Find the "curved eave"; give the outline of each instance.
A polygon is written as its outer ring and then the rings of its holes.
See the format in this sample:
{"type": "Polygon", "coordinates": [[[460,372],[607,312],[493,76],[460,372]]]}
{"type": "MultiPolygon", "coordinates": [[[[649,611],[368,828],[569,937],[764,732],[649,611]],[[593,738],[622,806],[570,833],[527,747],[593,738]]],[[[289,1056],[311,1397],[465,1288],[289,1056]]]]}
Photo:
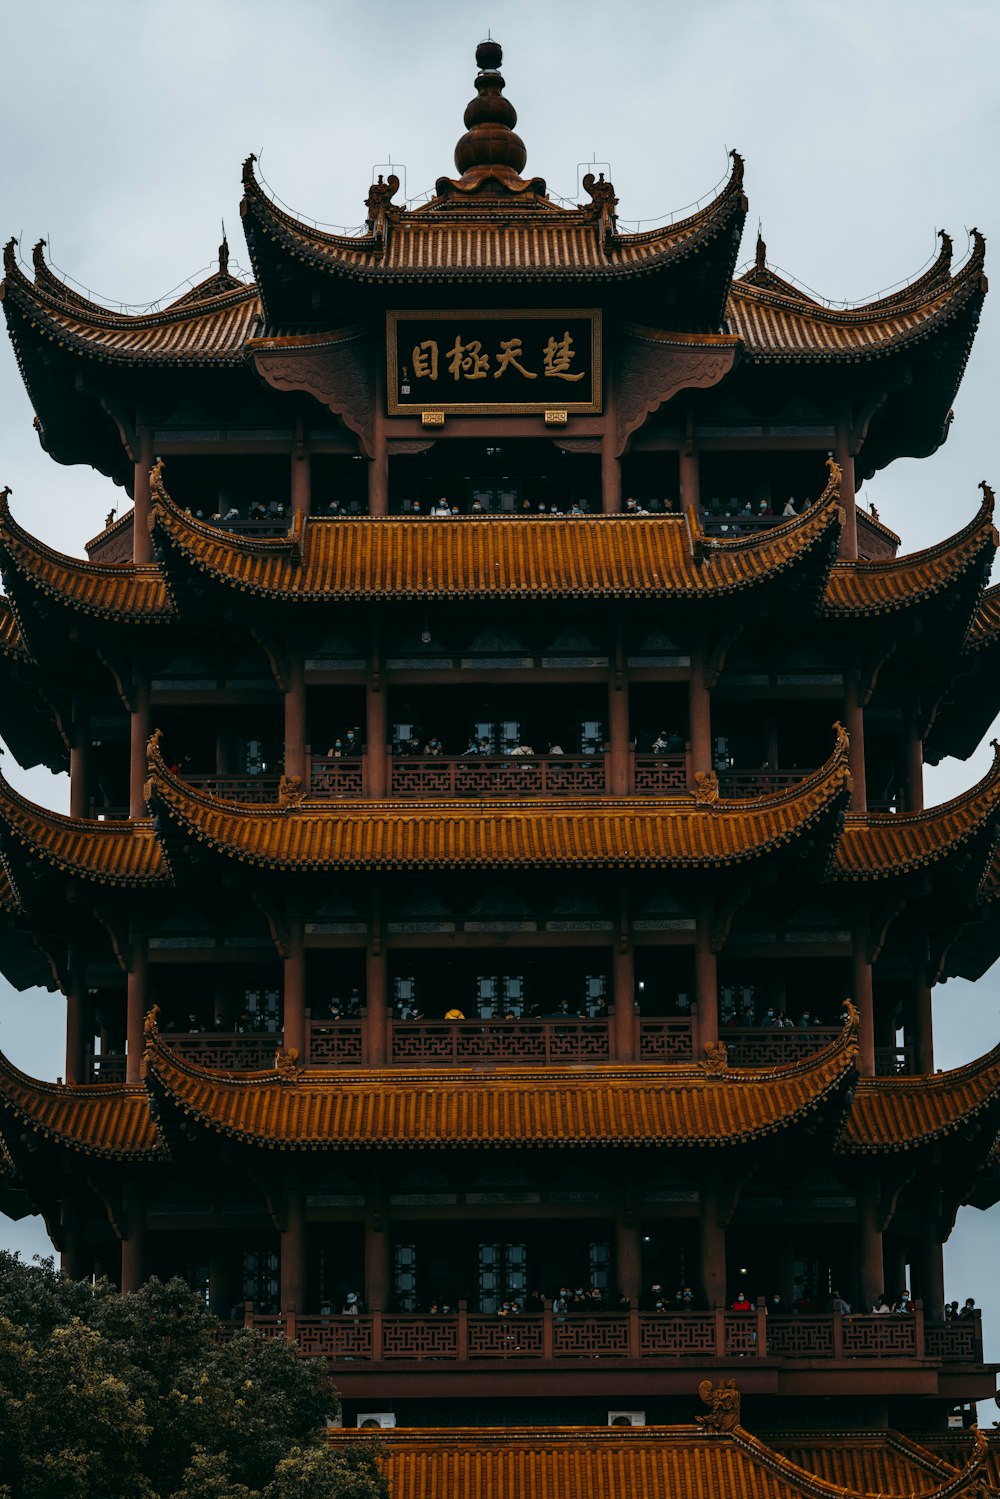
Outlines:
{"type": "Polygon", "coordinates": [[[900,558],[879,561],[841,560],[832,566],[820,609],[828,618],[857,619],[885,615],[923,604],[928,599],[957,589],[970,580],[976,592],[971,607],[969,629],[998,546],[998,533],[993,523],[994,497],[992,490],[983,483],[983,500],[977,513],[963,529],[935,546],[900,558]]]}
{"type": "Polygon", "coordinates": [[[50,602],[95,619],[134,623],[158,624],[171,621],[176,615],[161,572],[157,565],[117,564],[102,565],[77,559],[55,551],[23,530],[11,516],[6,494],[0,492],[0,567],[6,588],[17,606],[29,608],[38,595],[50,602]]]}
{"type": "Polygon", "coordinates": [[[987,589],[982,596],[967,637],[966,649],[969,653],[984,651],[1000,643],[1000,583],[987,589]]]}
{"type": "Polygon", "coordinates": [[[974,839],[985,839],[983,879],[987,877],[1000,805],[1000,749],[995,749],[993,764],[984,778],[968,791],[939,806],[915,814],[872,813],[847,815],[831,869],[833,878],[842,881],[868,881],[905,876],[954,855],[974,839]]]}
{"type": "Polygon", "coordinates": [[[594,1067],[580,1073],[511,1068],[482,1073],[372,1069],[352,1073],[294,1068],[285,1058],[281,1070],[237,1075],[205,1069],[173,1052],[149,1020],[144,1065],[147,1086],[192,1123],[249,1144],[286,1149],[545,1146],[587,1145],[721,1147],[752,1142],[787,1128],[816,1110],[854,1075],[857,1044],[853,1026],[816,1057],[783,1067],[713,1074],[698,1066],[594,1067]]]}
{"type": "MultiPolygon", "coordinates": [[[[148,1092],[140,1085],[93,1084],[69,1087],[35,1080],[17,1069],[0,1053],[0,1112],[17,1123],[19,1136],[29,1132],[48,1143],[93,1157],[126,1161],[149,1161],[163,1155],[162,1147],[152,1116],[148,1092]]],[[[18,1147],[9,1131],[6,1136],[16,1156],[18,1147]]]]}
{"type": "Polygon", "coordinates": [[[170,883],[169,868],[151,821],[94,821],[72,818],[43,809],[25,799],[0,775],[0,839],[7,850],[79,879],[122,888],[155,888],[170,883]]]}
{"type": "Polygon", "coordinates": [[[411,599],[672,598],[694,601],[732,595],[814,563],[825,576],[844,519],[831,485],[820,501],[793,521],[757,536],[718,541],[693,535],[684,517],[635,518],[626,516],[554,519],[367,519],[305,520],[300,546],[291,538],[248,540],[201,523],[181,511],[154,477],[153,538],[170,569],[196,571],[225,587],[282,603],[322,603],[337,600],[411,599]]]}
{"type": "Polygon", "coordinates": [[[30,664],[31,657],[23,638],[18,621],[9,598],[0,596],[0,655],[13,662],[20,664],[30,664]]]}
{"type": "Polygon", "coordinates": [[[24,909],[12,875],[5,858],[0,853],[0,914],[7,916],[24,915],[24,909]]]}
{"type": "Polygon", "coordinates": [[[742,159],[734,151],[731,177],[716,199],[684,220],[641,234],[613,234],[605,241],[595,209],[560,209],[547,202],[539,207],[513,205],[509,199],[472,200],[468,205],[434,201],[416,213],[390,207],[383,236],[345,236],[326,233],[294,217],[269,198],[255,175],[252,156],[244,163],[242,213],[251,261],[272,318],[277,309],[270,306],[270,281],[275,276],[279,298],[282,280],[305,271],[357,285],[394,286],[409,284],[482,282],[485,276],[491,283],[612,283],[647,276],[704,254],[713,242],[728,231],[730,239],[722,272],[723,293],[731,277],[746,209],[742,159]]]}
{"type": "Polygon", "coordinates": [[[58,349],[105,364],[120,365],[235,367],[244,363],[243,344],[259,329],[261,309],[255,286],[239,287],[203,301],[177,303],[161,312],[138,315],[116,314],[80,299],[55,295],[48,281],[29,281],[9,246],[0,291],[11,337],[20,358],[29,358],[32,348],[58,349]]]}
{"type": "Polygon", "coordinates": [[[745,863],[786,846],[826,822],[832,842],[850,791],[847,737],[842,731],[828,764],[796,786],[753,800],[698,803],[692,795],[661,800],[646,799],[477,802],[473,805],[431,801],[402,807],[381,802],[321,803],[267,808],[223,801],[188,786],[166,768],[155,736],[150,746],[147,796],[159,815],[212,853],[264,868],[287,871],[423,869],[603,868],[607,869],[718,868],[745,863]]]}
{"type": "Polygon", "coordinates": [[[926,1076],[887,1078],[863,1078],[855,1085],[853,1106],[840,1131],[837,1146],[838,1153],[888,1153],[917,1148],[964,1129],[990,1110],[994,1115],[1000,1106],[1000,1045],[976,1061],[952,1071],[926,1076]]]}
{"type": "Polygon", "coordinates": [[[985,240],[976,232],[971,256],[954,277],[916,287],[902,300],[885,299],[849,309],[831,308],[739,279],[733,283],[726,313],[726,330],[743,338],[745,361],[761,364],[858,363],[884,357],[901,349],[911,349],[942,330],[965,311],[977,318],[986,292],[985,265],[985,240]]]}

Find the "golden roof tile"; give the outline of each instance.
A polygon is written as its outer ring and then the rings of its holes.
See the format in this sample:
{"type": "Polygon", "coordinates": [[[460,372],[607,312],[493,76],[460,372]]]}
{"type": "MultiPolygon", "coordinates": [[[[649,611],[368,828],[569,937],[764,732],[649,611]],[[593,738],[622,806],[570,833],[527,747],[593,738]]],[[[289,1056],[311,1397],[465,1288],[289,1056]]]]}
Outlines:
{"type": "Polygon", "coordinates": [[[79,878],[117,887],[141,887],[161,885],[170,881],[169,868],[151,821],[144,820],[122,821],[99,821],[76,819],[44,809],[27,800],[0,775],[0,837],[6,846],[22,850],[30,857],[79,878]]]}
{"type": "Polygon", "coordinates": [[[722,801],[709,781],[703,794],[655,798],[477,802],[476,806],[451,801],[401,805],[386,802],[316,803],[264,808],[222,800],[189,786],[167,769],[155,735],[150,744],[148,796],[165,818],[217,853],[272,869],[419,869],[447,862],[448,868],[520,868],[534,865],[585,868],[719,867],[744,862],[781,847],[828,818],[831,838],[850,791],[847,736],[839,729],[836,747],[826,765],[794,786],[746,801],[722,801]]]}
{"type": "Polygon", "coordinates": [[[0,597],[0,654],[14,660],[25,661],[30,659],[30,655],[24,642],[18,622],[9,599],[5,597],[0,597]]]}
{"type": "Polygon", "coordinates": [[[923,551],[888,560],[842,560],[834,563],[820,609],[829,617],[855,617],[885,614],[916,605],[948,589],[969,575],[983,587],[998,545],[998,534],[993,524],[994,496],[992,490],[984,482],[982,504],[973,519],[955,535],[923,551]]]}
{"type": "Polygon", "coordinates": [[[919,1147],[945,1135],[966,1129],[970,1122],[987,1109],[1000,1110],[1000,1044],[990,1052],[963,1067],[931,1075],[863,1078],[855,1085],[853,1107],[840,1128],[837,1146],[839,1153],[889,1153],[919,1147]]]}
{"type": "Polygon", "coordinates": [[[247,1143],[302,1149],[441,1146],[572,1145],[625,1145],[722,1146],[759,1139],[814,1111],[855,1073],[856,1023],[815,1056],[768,1069],[727,1069],[720,1061],[687,1064],[590,1067],[581,1072],[497,1067],[487,1073],[376,1068],[359,1071],[297,1068],[293,1054],[277,1053],[274,1071],[239,1074],[217,1072],[177,1055],[155,1026],[155,1011],[147,1018],[144,1069],[148,1087],[202,1126],[247,1143]]]}
{"type": "Polygon", "coordinates": [[[30,590],[94,618],[157,624],[174,618],[176,612],[168,595],[161,569],[154,564],[99,564],[79,560],[53,550],[23,530],[11,516],[6,492],[0,492],[0,566],[8,592],[20,596],[30,590]]]}
{"type": "Polygon", "coordinates": [[[967,638],[966,646],[967,650],[980,650],[995,643],[1000,637],[1000,584],[996,584],[984,592],[967,638]]]}
{"type": "Polygon", "coordinates": [[[163,1151],[152,1117],[148,1093],[142,1085],[95,1084],[72,1086],[43,1082],[22,1073],[0,1053],[0,1117],[6,1115],[17,1122],[19,1135],[27,1129],[55,1144],[96,1156],[127,1160],[152,1159],[163,1151]]]}
{"type": "MultiPolygon", "coordinates": [[[[809,1467],[810,1453],[800,1465],[737,1425],[731,1431],[706,1433],[695,1426],[649,1426],[632,1428],[542,1427],[389,1429],[373,1434],[380,1464],[395,1499],[419,1499],[446,1494],[451,1499],[479,1499],[485,1495],[518,1495],[520,1499],[549,1499],[570,1494],[579,1499],[673,1499],[677,1495],[725,1496],[729,1499],[925,1499],[962,1499],[978,1492],[978,1476],[988,1452],[986,1436],[970,1432],[959,1449],[959,1469],[941,1465],[936,1481],[913,1463],[905,1464],[888,1439],[881,1442],[882,1454],[858,1464],[859,1486],[833,1481],[809,1467]],[[876,1482],[882,1471],[888,1482],[876,1482]]],[[[851,1461],[858,1438],[839,1434],[825,1438],[831,1449],[843,1450],[845,1471],[854,1472],[851,1461]]],[[[367,1439],[365,1431],[329,1430],[327,1439],[333,1448],[367,1439]]]]}
{"type": "Polygon", "coordinates": [[[23,909],[13,878],[5,858],[0,853],[0,911],[8,915],[20,913],[23,909]]]}
{"type": "Polygon", "coordinates": [[[951,855],[974,838],[985,835],[1000,815],[1000,748],[994,740],[994,760],[988,772],[974,787],[945,803],[917,813],[848,813],[830,871],[834,880],[870,880],[905,875],[951,855]]]}
{"type": "Polygon", "coordinates": [[[572,598],[679,598],[693,600],[727,595],[766,582],[811,557],[831,552],[842,523],[834,475],[819,501],[800,516],[761,535],[730,540],[707,539],[682,516],[649,518],[624,516],[542,518],[362,519],[306,520],[299,545],[295,538],[255,539],[235,536],[191,517],[169,498],[159,473],[154,471],[154,523],[159,541],[188,566],[231,588],[292,603],[389,597],[398,599],[487,597],[499,599],[572,598]]]}

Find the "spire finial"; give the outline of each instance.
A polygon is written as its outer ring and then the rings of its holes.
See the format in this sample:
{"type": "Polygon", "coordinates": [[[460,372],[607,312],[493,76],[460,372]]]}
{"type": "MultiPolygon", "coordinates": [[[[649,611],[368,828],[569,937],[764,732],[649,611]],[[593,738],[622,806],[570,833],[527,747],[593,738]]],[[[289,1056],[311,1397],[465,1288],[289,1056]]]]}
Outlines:
{"type": "Polygon", "coordinates": [[[476,62],[480,71],[475,80],[477,95],[465,109],[464,120],[467,130],[456,145],[454,159],[459,173],[468,174],[478,169],[499,167],[520,175],[528,158],[523,141],[513,131],[518,117],[515,108],[503,94],[504,80],[499,70],[503,55],[501,44],[490,37],[478,44],[476,51],[476,62]]]}
{"type": "Polygon", "coordinates": [[[222,241],[219,247],[218,255],[219,265],[219,274],[226,275],[229,271],[229,248],[223,219],[222,224],[222,241]]]}
{"type": "Polygon", "coordinates": [[[762,236],[762,226],[760,221],[758,221],[758,227],[756,245],[756,269],[763,272],[766,268],[766,244],[762,236]]]}

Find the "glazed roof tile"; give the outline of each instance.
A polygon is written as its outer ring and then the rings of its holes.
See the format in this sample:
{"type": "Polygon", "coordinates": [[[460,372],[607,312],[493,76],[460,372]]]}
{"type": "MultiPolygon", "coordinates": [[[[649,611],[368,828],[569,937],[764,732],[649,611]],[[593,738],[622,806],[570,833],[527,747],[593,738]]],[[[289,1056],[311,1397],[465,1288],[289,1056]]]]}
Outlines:
{"type": "Polygon", "coordinates": [[[160,568],[153,564],[99,564],[80,560],[55,551],[25,532],[11,516],[6,494],[0,493],[0,567],[8,592],[16,598],[37,593],[96,619],[125,620],[131,623],[161,623],[176,616],[160,568]]]}
{"type": "MultiPolygon", "coordinates": [[[[986,835],[995,827],[1000,809],[1000,747],[996,747],[991,768],[978,784],[947,802],[918,813],[848,813],[831,868],[834,880],[869,880],[910,874],[956,852],[971,840],[986,835]]],[[[992,855],[986,850],[987,870],[992,855]]]]}
{"type": "Polygon", "coordinates": [[[275,1071],[240,1074],[216,1072],[183,1058],[170,1048],[149,1016],[144,1066],[148,1086],[202,1126],[247,1143],[304,1149],[386,1147],[604,1144],[719,1146],[762,1138],[813,1111],[855,1074],[856,1025],[845,1027],[843,1034],[816,1056],[773,1068],[718,1071],[698,1064],[593,1067],[581,1072],[497,1068],[487,1073],[368,1069],[359,1073],[297,1068],[287,1054],[278,1054],[275,1071]]]}
{"type": "Polygon", "coordinates": [[[127,1160],[152,1159],[161,1153],[161,1144],[152,1117],[148,1093],[143,1086],[103,1084],[72,1086],[42,1082],[23,1074],[0,1053],[0,1113],[17,1122],[19,1135],[27,1129],[51,1142],[94,1156],[127,1160]]]}
{"type": "Polygon", "coordinates": [[[115,887],[150,887],[169,881],[169,870],[151,821],[99,821],[76,819],[41,808],[25,799],[0,775],[0,839],[7,848],[13,848],[56,869],[80,878],[115,887]]]}
{"type": "Polygon", "coordinates": [[[838,1150],[847,1154],[895,1152],[921,1146],[941,1137],[967,1128],[968,1124],[986,1110],[1000,1111],[1000,1045],[984,1056],[960,1068],[928,1076],[861,1078],[855,1086],[853,1107],[841,1126],[838,1150]]]}
{"type": "Polygon", "coordinates": [[[734,152],[730,178],[716,199],[686,218],[643,233],[616,233],[605,239],[599,214],[593,206],[567,210],[535,195],[522,204],[511,199],[441,204],[440,198],[413,212],[389,206],[383,232],[361,236],[328,234],[294,217],[267,196],[254,171],[254,157],[244,163],[242,215],[255,270],[260,272],[260,242],[269,242],[295,262],[356,282],[398,284],[413,281],[481,282],[485,274],[492,281],[614,281],[672,265],[698,253],[745,214],[742,159],[734,152]]]}
{"type": "Polygon", "coordinates": [[[19,913],[22,909],[21,901],[5,858],[0,853],[0,912],[9,915],[19,913]]]}
{"type": "Polygon", "coordinates": [[[434,801],[405,807],[383,802],[322,803],[264,808],[223,801],[190,787],[167,770],[155,735],[151,742],[149,796],[162,816],[217,853],[272,869],[351,869],[428,868],[444,862],[451,868],[516,868],[534,865],[587,868],[717,867],[748,861],[798,838],[825,818],[838,820],[850,791],[846,736],[841,729],[833,755],[821,769],[790,788],[751,800],[700,802],[693,796],[606,801],[602,799],[461,804],[434,801]]]}
{"type": "Polygon", "coordinates": [[[971,626],[967,640],[967,649],[978,651],[997,642],[1000,638],[1000,583],[984,591],[979,608],[971,626]]]}
{"type": "Polygon", "coordinates": [[[14,660],[27,660],[31,658],[21,635],[20,628],[9,599],[0,595],[0,653],[14,660]]]}
{"type": "Polygon", "coordinates": [[[982,484],[983,498],[977,514],[962,530],[931,548],[895,559],[866,561],[842,560],[835,563],[831,571],[822,605],[822,612],[831,617],[861,617],[885,614],[916,605],[950,588],[967,576],[981,586],[985,584],[998,544],[998,534],[993,524],[994,496],[989,486],[982,484]]]}
{"type": "Polygon", "coordinates": [[[295,602],[316,602],[331,599],[495,597],[499,598],[681,598],[693,600],[728,595],[774,578],[818,555],[830,555],[842,523],[834,476],[819,501],[800,516],[763,534],[731,540],[705,540],[683,516],[648,518],[613,516],[540,519],[536,518],[362,519],[306,520],[300,546],[294,538],[256,539],[237,537],[189,516],[167,496],[160,474],[154,470],[154,533],[161,548],[218,582],[255,595],[295,602]]]}
{"type": "MultiPolygon", "coordinates": [[[[731,1499],[877,1499],[964,1499],[978,1492],[978,1476],[985,1458],[986,1438],[970,1434],[960,1448],[961,1469],[945,1467],[936,1482],[914,1466],[895,1462],[890,1442],[884,1442],[882,1460],[860,1468],[861,1485],[837,1484],[809,1467],[793,1461],[737,1425],[732,1431],[707,1433],[696,1427],[648,1426],[632,1428],[446,1428],[382,1430],[377,1435],[378,1459],[395,1499],[418,1499],[447,1494],[450,1499],[479,1499],[486,1495],[517,1495],[527,1499],[550,1499],[571,1494],[576,1499],[673,1499],[677,1495],[722,1496],[731,1499]],[[873,1475],[883,1470],[889,1482],[877,1485],[873,1475]]],[[[346,1429],[327,1433],[332,1448],[365,1439],[365,1433],[346,1429]]],[[[856,1436],[840,1433],[825,1440],[852,1455],[856,1436]]]]}

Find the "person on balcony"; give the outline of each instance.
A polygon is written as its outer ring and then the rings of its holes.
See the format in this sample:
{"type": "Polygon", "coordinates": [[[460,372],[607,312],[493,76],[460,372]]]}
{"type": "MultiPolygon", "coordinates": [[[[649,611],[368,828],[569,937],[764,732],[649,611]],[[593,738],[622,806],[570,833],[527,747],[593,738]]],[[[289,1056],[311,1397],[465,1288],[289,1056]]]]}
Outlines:
{"type": "Polygon", "coordinates": [[[873,1315],[883,1315],[890,1314],[890,1308],[884,1293],[880,1293],[874,1300],[871,1309],[873,1315]]]}
{"type": "Polygon", "coordinates": [[[465,1019],[464,1013],[458,1007],[452,1006],[449,1010],[445,1012],[444,1019],[447,1021],[461,1021],[465,1019]]]}
{"type": "Polygon", "coordinates": [[[745,1290],[741,1289],[734,1300],[731,1304],[731,1310],[735,1312],[747,1313],[753,1311],[753,1305],[747,1296],[745,1290]]]}
{"type": "Polygon", "coordinates": [[[338,737],[334,742],[333,746],[328,749],[327,754],[327,758],[342,758],[344,753],[342,740],[338,737]]]}
{"type": "Polygon", "coordinates": [[[835,1290],[832,1295],[830,1305],[830,1310],[843,1316],[851,1316],[851,1305],[840,1295],[839,1291],[835,1290]]]}
{"type": "Polygon", "coordinates": [[[357,729],[352,727],[346,730],[343,742],[343,754],[346,756],[357,756],[360,752],[360,739],[357,729]]]}
{"type": "Polygon", "coordinates": [[[789,518],[794,517],[797,513],[794,498],[789,496],[785,503],[782,512],[782,518],[789,518]]]}
{"type": "Polygon", "coordinates": [[[770,517],[773,513],[770,503],[766,499],[762,499],[759,503],[757,512],[758,518],[763,518],[770,517]]]}
{"type": "Polygon", "coordinates": [[[956,1299],[946,1305],[944,1314],[946,1323],[952,1323],[960,1319],[959,1303],[956,1299]]]}
{"type": "Polygon", "coordinates": [[[425,757],[437,757],[443,755],[443,746],[440,739],[433,737],[427,741],[423,748],[423,753],[425,757]]]}
{"type": "Polygon", "coordinates": [[[975,1320],[979,1314],[979,1310],[975,1304],[974,1298],[970,1297],[965,1300],[963,1306],[957,1315],[957,1320],[975,1320]]]}
{"type": "Polygon", "coordinates": [[[346,1296],[343,1304],[341,1308],[341,1315],[348,1316],[357,1316],[361,1314],[363,1309],[357,1293],[353,1291],[349,1291],[346,1296]]]}

